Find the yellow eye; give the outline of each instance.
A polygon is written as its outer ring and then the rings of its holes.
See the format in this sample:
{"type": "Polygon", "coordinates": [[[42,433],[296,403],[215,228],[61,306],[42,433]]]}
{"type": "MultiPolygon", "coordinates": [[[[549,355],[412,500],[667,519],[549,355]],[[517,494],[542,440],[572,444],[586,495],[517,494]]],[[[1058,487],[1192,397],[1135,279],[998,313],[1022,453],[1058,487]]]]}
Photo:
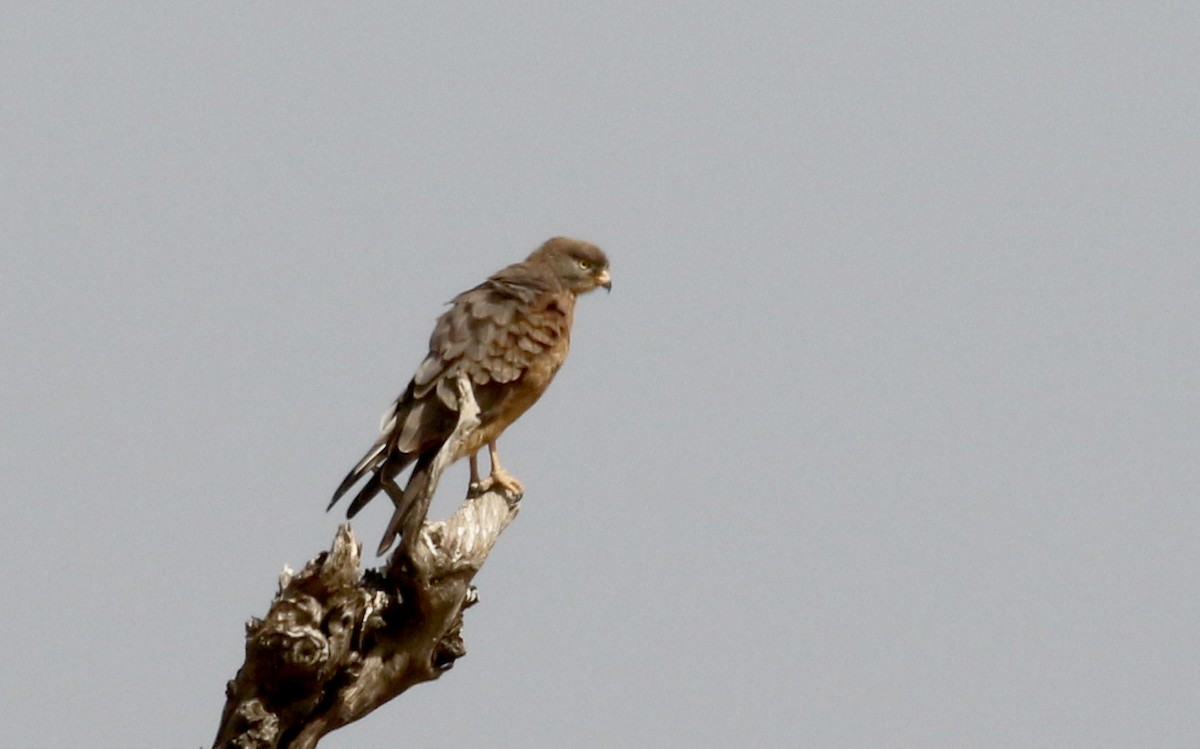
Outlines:
{"type": "Polygon", "coordinates": [[[591,263],[586,260],[581,259],[577,261],[577,263],[579,268],[583,270],[587,270],[591,268],[591,263]]]}

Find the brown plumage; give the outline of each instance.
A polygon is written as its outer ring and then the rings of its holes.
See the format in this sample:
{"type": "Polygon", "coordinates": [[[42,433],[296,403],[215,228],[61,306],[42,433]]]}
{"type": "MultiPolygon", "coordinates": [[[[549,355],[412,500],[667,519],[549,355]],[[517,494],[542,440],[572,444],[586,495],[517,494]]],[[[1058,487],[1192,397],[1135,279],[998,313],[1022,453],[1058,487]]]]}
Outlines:
{"type": "Polygon", "coordinates": [[[504,268],[479,285],[456,296],[434,327],[427,354],[407,387],[383,416],[378,440],[340,484],[329,505],[329,509],[362,478],[370,476],[348,507],[347,517],[352,517],[381,490],[392,497],[396,509],[376,553],[384,554],[399,534],[404,545],[413,542],[428,509],[429,467],[452,432],[458,420],[456,381],[459,372],[466,372],[480,408],[480,425],[453,458],[470,457],[472,493],[498,486],[516,495],[524,489],[500,464],[495,444],[500,434],[541,397],[568,354],[570,334],[576,297],[600,286],[611,289],[607,257],[595,244],[560,236],[547,241],[522,262],[504,268]],[[485,444],[490,448],[491,472],[487,480],[479,481],[476,454],[485,444]],[[403,490],[394,481],[409,464],[414,467],[403,490]]]}

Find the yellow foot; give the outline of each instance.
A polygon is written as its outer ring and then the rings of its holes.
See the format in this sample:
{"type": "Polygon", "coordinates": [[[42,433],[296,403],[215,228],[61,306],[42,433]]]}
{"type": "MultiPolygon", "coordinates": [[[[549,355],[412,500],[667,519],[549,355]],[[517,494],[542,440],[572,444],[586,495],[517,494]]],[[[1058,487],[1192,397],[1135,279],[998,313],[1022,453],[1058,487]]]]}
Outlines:
{"type": "Polygon", "coordinates": [[[494,490],[501,490],[513,498],[521,498],[524,493],[523,485],[514,477],[506,471],[502,470],[493,471],[491,475],[481,481],[470,483],[468,491],[468,497],[473,498],[494,490]]]}

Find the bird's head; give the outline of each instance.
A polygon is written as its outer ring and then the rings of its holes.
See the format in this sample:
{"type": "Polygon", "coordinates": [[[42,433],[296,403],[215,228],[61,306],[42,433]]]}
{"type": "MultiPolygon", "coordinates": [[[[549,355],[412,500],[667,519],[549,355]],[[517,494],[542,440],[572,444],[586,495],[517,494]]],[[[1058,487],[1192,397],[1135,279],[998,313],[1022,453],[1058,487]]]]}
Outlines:
{"type": "Polygon", "coordinates": [[[608,259],[600,248],[588,242],[568,237],[556,237],[547,241],[530,255],[527,260],[546,264],[560,281],[570,290],[576,294],[584,293],[599,287],[611,290],[611,283],[608,259]]]}

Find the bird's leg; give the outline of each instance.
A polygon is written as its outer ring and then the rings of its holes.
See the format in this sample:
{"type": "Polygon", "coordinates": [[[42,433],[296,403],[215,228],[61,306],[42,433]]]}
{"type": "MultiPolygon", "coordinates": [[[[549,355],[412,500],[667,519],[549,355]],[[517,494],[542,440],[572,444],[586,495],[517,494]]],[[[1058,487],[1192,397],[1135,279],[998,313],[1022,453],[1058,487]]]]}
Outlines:
{"type": "Polygon", "coordinates": [[[478,472],[477,456],[477,452],[471,454],[469,458],[470,474],[470,478],[467,495],[468,498],[475,498],[485,493],[489,487],[484,485],[484,482],[480,480],[478,472]]]}
{"type": "Polygon", "coordinates": [[[513,497],[521,497],[524,493],[524,489],[521,483],[504,469],[500,463],[495,441],[488,443],[491,468],[491,473],[489,477],[489,483],[493,486],[499,486],[513,497]]]}
{"type": "Polygon", "coordinates": [[[488,443],[491,468],[490,474],[486,479],[480,480],[478,475],[476,454],[470,457],[471,473],[471,481],[468,492],[468,497],[477,497],[492,490],[499,489],[513,497],[521,497],[524,493],[524,489],[520,482],[503,468],[500,464],[495,442],[488,443]]]}

